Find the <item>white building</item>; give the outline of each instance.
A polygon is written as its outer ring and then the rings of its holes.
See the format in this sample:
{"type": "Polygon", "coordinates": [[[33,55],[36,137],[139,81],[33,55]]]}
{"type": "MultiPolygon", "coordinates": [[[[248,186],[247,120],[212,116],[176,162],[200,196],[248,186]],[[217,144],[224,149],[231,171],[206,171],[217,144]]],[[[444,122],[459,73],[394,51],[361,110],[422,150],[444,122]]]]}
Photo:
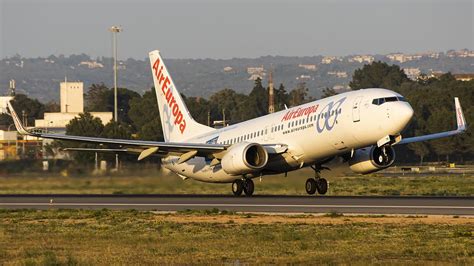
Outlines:
{"type": "Polygon", "coordinates": [[[262,75],[264,73],[264,69],[263,66],[261,67],[248,67],[247,69],[247,73],[251,75],[255,74],[260,75],[262,75]]]}
{"type": "Polygon", "coordinates": [[[84,66],[89,68],[90,69],[100,68],[104,68],[104,65],[96,61],[83,61],[78,64],[80,66],[84,66]]]}
{"type": "Polygon", "coordinates": [[[322,64],[330,64],[334,61],[338,59],[337,57],[333,56],[326,56],[322,59],[321,63],[322,61],[322,64]]]}
{"type": "Polygon", "coordinates": [[[337,76],[335,77],[342,78],[347,78],[348,76],[347,72],[341,71],[331,71],[327,72],[328,75],[337,76]]]}
{"type": "Polygon", "coordinates": [[[312,71],[316,71],[317,70],[317,66],[314,64],[300,64],[297,66],[306,70],[312,71]]]}
{"type": "Polygon", "coordinates": [[[69,112],[73,113],[75,112],[82,113],[84,104],[83,99],[83,82],[70,82],[66,81],[60,83],[60,107],[61,113],[67,113],[69,112]]]}
{"type": "Polygon", "coordinates": [[[400,53],[396,53],[398,54],[390,54],[386,56],[388,58],[393,61],[397,61],[401,63],[408,62],[406,61],[418,60],[422,58],[424,56],[421,54],[416,54],[408,55],[400,53]]]}
{"type": "Polygon", "coordinates": [[[406,74],[409,79],[413,80],[417,80],[421,73],[420,69],[418,68],[404,68],[403,70],[405,74],[406,74]]]}
{"type": "Polygon", "coordinates": [[[373,62],[375,58],[373,56],[369,55],[357,55],[348,59],[349,62],[357,62],[361,63],[365,62],[367,63],[371,63],[373,62]]]}
{"type": "MultiPolygon", "coordinates": [[[[64,131],[67,124],[74,118],[79,116],[79,114],[84,112],[83,82],[70,82],[66,81],[60,83],[60,112],[44,113],[44,119],[39,119],[35,120],[35,127],[49,129],[53,129],[57,131],[64,131]]],[[[101,120],[103,124],[106,124],[112,120],[113,116],[112,112],[91,112],[91,116],[97,117],[101,120]]]]}

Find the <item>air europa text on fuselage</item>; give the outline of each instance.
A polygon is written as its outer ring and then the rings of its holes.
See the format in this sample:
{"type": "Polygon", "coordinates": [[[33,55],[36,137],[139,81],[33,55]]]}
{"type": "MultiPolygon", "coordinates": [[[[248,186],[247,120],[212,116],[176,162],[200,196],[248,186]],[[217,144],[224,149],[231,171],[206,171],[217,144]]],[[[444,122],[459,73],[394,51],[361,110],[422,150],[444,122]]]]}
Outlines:
{"type": "Polygon", "coordinates": [[[303,116],[308,116],[316,112],[319,106],[320,105],[314,105],[312,106],[311,106],[303,108],[299,108],[295,110],[292,110],[286,113],[283,117],[281,121],[287,121],[291,119],[297,118],[303,116]]]}
{"type": "MultiPolygon", "coordinates": [[[[157,80],[159,85],[161,85],[161,89],[170,109],[172,114],[174,118],[174,124],[179,125],[179,129],[182,134],[186,128],[186,122],[183,116],[183,114],[173,94],[172,87],[170,87],[171,81],[168,75],[163,72],[163,65],[160,66],[160,60],[161,59],[157,58],[153,65],[154,74],[157,80]]],[[[154,88],[157,89],[159,88],[154,88]]]]}

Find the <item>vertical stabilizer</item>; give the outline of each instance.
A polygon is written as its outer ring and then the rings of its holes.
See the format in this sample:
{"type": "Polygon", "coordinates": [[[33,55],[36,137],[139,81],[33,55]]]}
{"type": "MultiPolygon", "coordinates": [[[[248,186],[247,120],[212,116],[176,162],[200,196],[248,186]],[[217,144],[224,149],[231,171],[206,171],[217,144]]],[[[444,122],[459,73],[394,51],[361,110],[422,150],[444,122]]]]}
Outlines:
{"type": "Polygon", "coordinates": [[[159,51],[156,50],[149,53],[150,61],[158,105],[165,142],[182,142],[198,135],[214,130],[213,128],[197,123],[191,116],[185,104],[176,88],[172,79],[164,63],[159,51]]]}

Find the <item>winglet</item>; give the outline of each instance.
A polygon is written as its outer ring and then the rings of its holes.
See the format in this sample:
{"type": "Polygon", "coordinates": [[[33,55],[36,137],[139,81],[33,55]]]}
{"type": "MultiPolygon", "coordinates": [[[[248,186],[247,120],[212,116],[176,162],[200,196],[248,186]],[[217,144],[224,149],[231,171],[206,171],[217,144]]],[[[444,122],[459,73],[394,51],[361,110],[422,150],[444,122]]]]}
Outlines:
{"type": "Polygon", "coordinates": [[[24,128],[21,122],[21,121],[15,111],[10,101],[8,101],[7,104],[7,109],[10,114],[11,115],[14,122],[16,128],[18,132],[22,135],[31,135],[31,133],[24,128]]]}
{"type": "Polygon", "coordinates": [[[454,98],[455,102],[455,107],[457,123],[457,130],[460,131],[465,131],[466,129],[466,122],[463,113],[458,97],[456,97],[454,98]]]}

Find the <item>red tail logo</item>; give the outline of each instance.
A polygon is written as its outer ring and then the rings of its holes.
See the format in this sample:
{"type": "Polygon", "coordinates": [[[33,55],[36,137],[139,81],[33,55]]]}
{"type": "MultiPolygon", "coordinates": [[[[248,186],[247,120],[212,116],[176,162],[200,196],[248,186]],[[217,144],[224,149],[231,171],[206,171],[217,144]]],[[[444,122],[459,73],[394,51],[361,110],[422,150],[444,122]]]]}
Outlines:
{"type": "MultiPolygon", "coordinates": [[[[157,80],[159,85],[161,85],[161,89],[171,111],[174,118],[174,124],[179,126],[180,133],[184,133],[186,126],[186,122],[183,116],[183,114],[173,94],[172,87],[170,87],[171,81],[169,77],[163,73],[163,65],[160,66],[160,60],[161,59],[157,58],[153,65],[154,74],[157,80]]],[[[154,88],[157,90],[159,88],[154,88]]]]}

